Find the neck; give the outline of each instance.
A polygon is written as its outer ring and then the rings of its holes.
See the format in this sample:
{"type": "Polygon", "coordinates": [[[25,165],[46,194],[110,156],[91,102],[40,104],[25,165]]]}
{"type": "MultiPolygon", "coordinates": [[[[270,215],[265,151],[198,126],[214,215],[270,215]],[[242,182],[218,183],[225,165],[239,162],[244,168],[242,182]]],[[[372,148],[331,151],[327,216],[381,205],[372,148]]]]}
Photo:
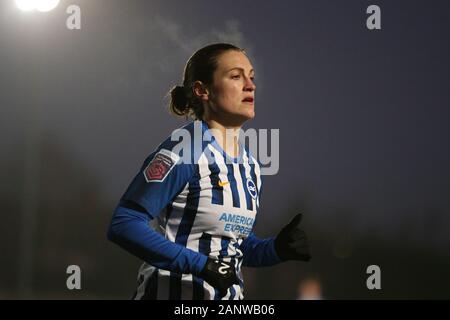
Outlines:
{"type": "Polygon", "coordinates": [[[210,130],[212,134],[217,142],[226,153],[235,158],[239,156],[239,133],[242,125],[234,124],[226,124],[210,117],[204,117],[203,120],[207,123],[210,130]]]}

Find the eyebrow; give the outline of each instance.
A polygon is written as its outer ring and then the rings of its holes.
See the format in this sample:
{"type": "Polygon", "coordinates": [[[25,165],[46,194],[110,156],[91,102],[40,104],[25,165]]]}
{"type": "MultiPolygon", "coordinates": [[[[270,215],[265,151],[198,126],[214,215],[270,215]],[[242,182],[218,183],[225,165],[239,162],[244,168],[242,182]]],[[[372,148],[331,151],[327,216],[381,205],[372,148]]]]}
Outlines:
{"type": "MultiPolygon", "coordinates": [[[[245,70],[243,68],[239,67],[236,67],[232,68],[225,72],[227,73],[231,71],[236,69],[240,70],[244,72],[245,70]]],[[[254,72],[254,69],[251,69],[250,72],[254,72]]]]}

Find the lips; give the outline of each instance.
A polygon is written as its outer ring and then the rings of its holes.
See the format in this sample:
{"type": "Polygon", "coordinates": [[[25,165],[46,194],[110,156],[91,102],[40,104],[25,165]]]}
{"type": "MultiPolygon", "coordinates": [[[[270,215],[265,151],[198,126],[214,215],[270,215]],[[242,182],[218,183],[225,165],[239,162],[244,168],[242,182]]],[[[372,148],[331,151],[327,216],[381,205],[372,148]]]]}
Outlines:
{"type": "Polygon", "coordinates": [[[253,103],[254,99],[252,97],[248,97],[242,100],[244,102],[249,102],[253,103]]]}

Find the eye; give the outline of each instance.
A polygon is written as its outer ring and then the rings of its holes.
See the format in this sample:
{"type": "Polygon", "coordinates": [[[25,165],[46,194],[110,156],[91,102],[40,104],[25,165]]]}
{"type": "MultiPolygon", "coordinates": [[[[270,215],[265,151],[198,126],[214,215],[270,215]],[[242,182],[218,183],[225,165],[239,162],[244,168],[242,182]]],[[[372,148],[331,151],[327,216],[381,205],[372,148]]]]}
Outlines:
{"type": "Polygon", "coordinates": [[[240,75],[234,75],[230,78],[235,79],[240,79],[240,75]]]}

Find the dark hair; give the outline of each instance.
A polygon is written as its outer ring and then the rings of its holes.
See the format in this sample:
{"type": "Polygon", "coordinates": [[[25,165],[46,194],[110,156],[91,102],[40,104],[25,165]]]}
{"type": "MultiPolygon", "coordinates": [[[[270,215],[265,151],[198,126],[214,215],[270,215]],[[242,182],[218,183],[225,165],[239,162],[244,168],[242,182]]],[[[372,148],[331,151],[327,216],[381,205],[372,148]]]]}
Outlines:
{"type": "Polygon", "coordinates": [[[183,86],[176,85],[169,92],[171,100],[169,106],[171,113],[181,116],[190,116],[196,119],[202,119],[204,112],[204,108],[202,102],[194,95],[193,88],[194,81],[200,81],[206,85],[211,85],[213,82],[213,75],[217,67],[218,57],[223,53],[229,50],[234,50],[244,52],[244,50],[231,44],[223,43],[216,43],[204,47],[195,52],[189,59],[184,69],[183,86]]]}

